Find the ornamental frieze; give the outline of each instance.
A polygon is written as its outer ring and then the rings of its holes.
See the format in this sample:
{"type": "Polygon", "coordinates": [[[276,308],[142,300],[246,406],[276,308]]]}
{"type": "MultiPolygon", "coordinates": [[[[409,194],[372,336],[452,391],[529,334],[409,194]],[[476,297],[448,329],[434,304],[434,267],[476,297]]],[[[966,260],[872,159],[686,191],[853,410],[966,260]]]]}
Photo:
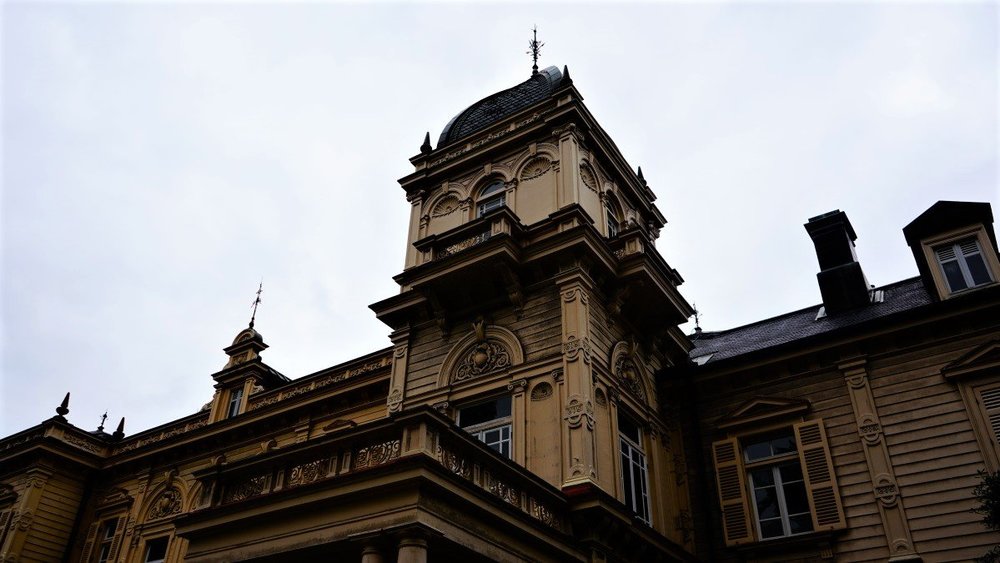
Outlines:
{"type": "Polygon", "coordinates": [[[317,460],[310,462],[301,464],[296,466],[291,469],[288,484],[289,487],[299,486],[312,483],[320,479],[323,475],[324,464],[325,460],[317,460]]]}
{"type": "Polygon", "coordinates": [[[268,475],[258,475],[241,480],[231,487],[227,487],[226,493],[223,499],[223,503],[228,503],[237,502],[261,495],[264,491],[267,481],[268,475]]]}
{"type": "Polygon", "coordinates": [[[373,467],[387,463],[399,457],[401,449],[401,440],[393,440],[361,448],[356,454],[354,469],[360,469],[373,467]]]}

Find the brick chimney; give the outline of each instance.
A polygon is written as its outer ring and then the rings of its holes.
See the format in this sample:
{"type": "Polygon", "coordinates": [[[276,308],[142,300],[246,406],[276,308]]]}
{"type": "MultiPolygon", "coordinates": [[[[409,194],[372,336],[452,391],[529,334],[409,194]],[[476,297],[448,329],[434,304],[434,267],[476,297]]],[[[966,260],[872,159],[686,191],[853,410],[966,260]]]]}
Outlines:
{"type": "Polygon", "coordinates": [[[863,273],[854,250],[857,236],[845,213],[838,209],[809,219],[804,226],[815,245],[820,271],[817,275],[826,315],[830,315],[869,304],[869,285],[863,273]]]}

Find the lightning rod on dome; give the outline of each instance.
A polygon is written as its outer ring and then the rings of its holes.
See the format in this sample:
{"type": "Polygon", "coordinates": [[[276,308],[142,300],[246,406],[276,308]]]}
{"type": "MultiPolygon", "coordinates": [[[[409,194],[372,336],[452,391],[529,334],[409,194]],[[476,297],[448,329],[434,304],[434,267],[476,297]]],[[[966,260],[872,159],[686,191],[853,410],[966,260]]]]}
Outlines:
{"type": "Polygon", "coordinates": [[[537,26],[533,26],[533,39],[529,41],[529,50],[527,54],[531,55],[533,60],[532,75],[538,74],[538,67],[537,63],[540,56],[541,49],[545,44],[537,40],[537,26]]]}
{"type": "Polygon", "coordinates": [[[249,328],[254,329],[255,317],[258,306],[261,302],[262,284],[262,279],[256,293],[256,297],[252,304],[252,315],[249,324],[249,328]]]}

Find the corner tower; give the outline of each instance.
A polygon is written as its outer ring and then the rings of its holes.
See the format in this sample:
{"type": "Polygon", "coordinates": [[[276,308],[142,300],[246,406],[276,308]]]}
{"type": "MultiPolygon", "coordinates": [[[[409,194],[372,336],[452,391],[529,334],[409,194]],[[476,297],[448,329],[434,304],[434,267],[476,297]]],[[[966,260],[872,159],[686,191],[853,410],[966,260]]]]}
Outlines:
{"type": "Polygon", "coordinates": [[[634,517],[683,544],[676,525],[688,507],[679,429],[657,376],[666,367],[684,361],[691,344],[677,327],[694,312],[677,290],[683,279],[655,250],[654,243],[665,221],[641,172],[634,171],[586,107],[566,68],[548,67],[515,86],[482,99],[458,114],[446,125],[433,149],[428,134],[420,153],[410,159],[415,171],[399,180],[411,208],[405,268],[396,278],[401,294],[371,305],[379,318],[393,329],[394,355],[387,409],[391,415],[422,406],[434,406],[505,456],[570,494],[616,497],[634,517]]]}

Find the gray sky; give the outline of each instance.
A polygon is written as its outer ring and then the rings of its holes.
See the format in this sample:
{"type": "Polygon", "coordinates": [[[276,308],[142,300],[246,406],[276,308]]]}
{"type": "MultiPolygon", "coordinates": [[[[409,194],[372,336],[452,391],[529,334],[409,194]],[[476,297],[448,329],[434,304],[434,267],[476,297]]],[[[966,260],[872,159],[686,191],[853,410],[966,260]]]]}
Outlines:
{"type": "Polygon", "coordinates": [[[246,325],[256,284],[263,277],[265,295],[256,325],[269,344],[264,360],[293,379],[388,345],[387,331],[366,306],[399,291],[390,277],[402,269],[408,206],[398,185],[427,130],[435,140],[448,119],[472,102],[528,78],[531,62],[524,52],[534,23],[544,43],[542,66],[567,64],[586,103],[632,165],[641,165],[668,220],[657,247],[686,280],[681,292],[701,309],[706,330],[729,328],[820,302],[813,248],[802,226],[808,217],[837,208],[847,212],[859,235],[858,254],[870,282],[881,285],[917,274],[900,229],[938,199],[990,201],[998,213],[998,13],[996,3],[686,4],[222,4],[8,3],[2,5],[2,371],[0,436],[50,418],[65,391],[73,391],[70,422],[91,430],[107,408],[111,424],[126,415],[130,434],[196,411],[212,396],[212,374],[227,360],[221,349],[246,325]]]}

